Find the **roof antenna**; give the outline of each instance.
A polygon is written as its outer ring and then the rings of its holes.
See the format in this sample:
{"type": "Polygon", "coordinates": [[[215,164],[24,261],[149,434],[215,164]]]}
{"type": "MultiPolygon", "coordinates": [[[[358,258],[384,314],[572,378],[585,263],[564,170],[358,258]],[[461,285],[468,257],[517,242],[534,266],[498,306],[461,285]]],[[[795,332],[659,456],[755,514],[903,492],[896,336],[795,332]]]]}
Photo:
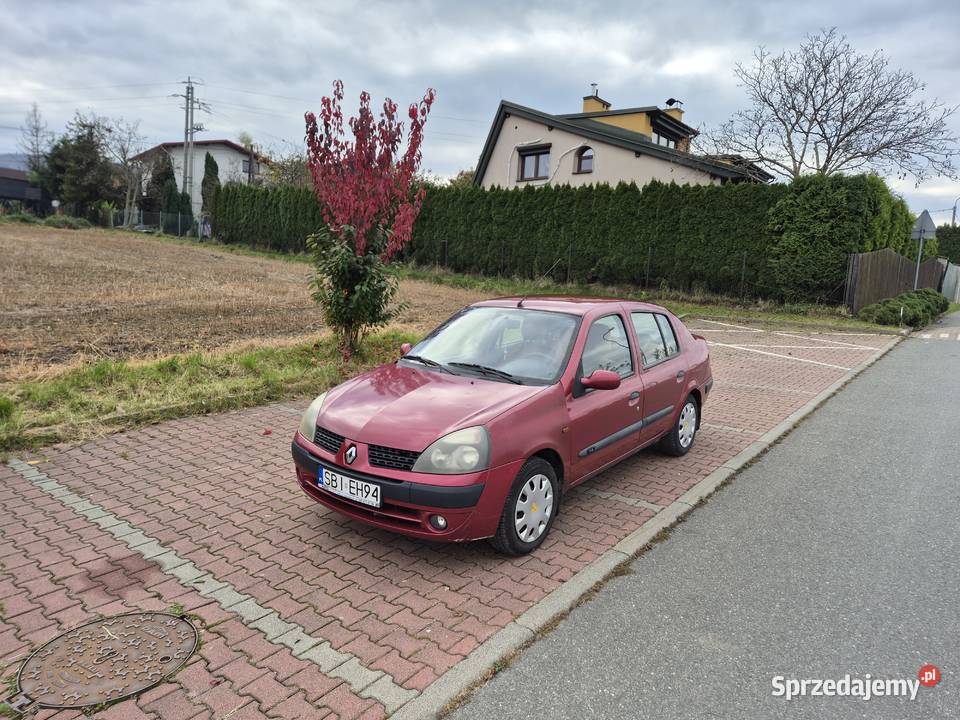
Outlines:
{"type": "Polygon", "coordinates": [[[526,298],[526,296],[522,296],[515,307],[520,308],[522,307],[522,304],[526,298]]]}

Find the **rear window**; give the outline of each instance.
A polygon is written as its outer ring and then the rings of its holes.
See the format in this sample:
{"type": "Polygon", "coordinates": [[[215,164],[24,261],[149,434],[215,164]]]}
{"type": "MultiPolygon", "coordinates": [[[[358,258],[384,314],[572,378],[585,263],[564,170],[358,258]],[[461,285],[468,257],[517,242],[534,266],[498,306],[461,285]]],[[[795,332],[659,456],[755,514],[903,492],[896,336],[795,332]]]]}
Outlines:
{"type": "Polygon", "coordinates": [[[664,340],[667,358],[678,354],[679,349],[677,340],[670,323],[667,317],[661,314],[654,314],[659,326],[664,340]]]}
{"type": "Polygon", "coordinates": [[[654,365],[678,353],[678,347],[676,338],[665,316],[647,312],[632,312],[631,317],[641,354],[642,363],[645,368],[654,365]]]}

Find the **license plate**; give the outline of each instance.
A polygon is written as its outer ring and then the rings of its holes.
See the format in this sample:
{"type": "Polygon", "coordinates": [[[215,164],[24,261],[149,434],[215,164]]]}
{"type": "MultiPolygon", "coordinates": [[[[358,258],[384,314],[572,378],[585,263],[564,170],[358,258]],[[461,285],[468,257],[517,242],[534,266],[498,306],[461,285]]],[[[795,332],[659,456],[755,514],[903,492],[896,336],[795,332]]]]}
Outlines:
{"type": "Polygon", "coordinates": [[[321,467],[318,476],[318,486],[327,491],[360,503],[375,507],[381,507],[381,491],[380,486],[321,467]]]}

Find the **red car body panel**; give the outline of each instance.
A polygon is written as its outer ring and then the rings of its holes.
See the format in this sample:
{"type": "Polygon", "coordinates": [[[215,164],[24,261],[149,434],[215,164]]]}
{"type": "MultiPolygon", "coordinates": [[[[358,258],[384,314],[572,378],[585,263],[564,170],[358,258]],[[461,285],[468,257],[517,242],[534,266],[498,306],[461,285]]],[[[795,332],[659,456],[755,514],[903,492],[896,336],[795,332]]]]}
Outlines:
{"type": "MultiPolygon", "coordinates": [[[[335,454],[297,433],[292,446],[300,486],[308,495],[332,509],[367,524],[413,536],[437,540],[472,540],[494,535],[508,493],[523,463],[536,454],[553,463],[565,490],[656,441],[674,427],[684,400],[692,392],[702,406],[713,383],[706,340],[691,334],[675,316],[657,305],[600,298],[530,298],[523,299],[522,308],[562,312],[582,317],[564,372],[555,384],[544,386],[522,385],[392,363],[374,369],[330,390],[318,417],[318,426],[345,438],[335,454]],[[483,425],[491,438],[489,469],[462,475],[431,474],[373,466],[368,453],[370,444],[419,454],[441,437],[460,428],[483,425]],[[619,314],[627,329],[634,370],[614,390],[594,390],[575,398],[580,359],[592,322],[609,314],[619,314]],[[632,310],[664,314],[672,326],[681,352],[644,369],[629,314],[632,310]],[[374,509],[318,488],[318,465],[380,485],[384,496],[382,507],[374,509]],[[427,519],[441,513],[448,523],[444,530],[436,530],[427,519]],[[351,445],[356,447],[356,459],[347,464],[344,454],[351,445]]],[[[483,301],[475,306],[517,307],[520,297],[483,301]]]]}

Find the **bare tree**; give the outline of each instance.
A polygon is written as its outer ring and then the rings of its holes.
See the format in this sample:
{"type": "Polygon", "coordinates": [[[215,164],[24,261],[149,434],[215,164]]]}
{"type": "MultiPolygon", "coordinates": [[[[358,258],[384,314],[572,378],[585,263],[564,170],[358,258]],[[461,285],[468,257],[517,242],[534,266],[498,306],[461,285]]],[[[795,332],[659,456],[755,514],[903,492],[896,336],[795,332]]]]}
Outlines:
{"type": "Polygon", "coordinates": [[[122,118],[109,118],[96,116],[80,117],[82,121],[92,127],[98,136],[103,150],[114,164],[124,190],[124,227],[129,227],[132,223],[138,197],[144,178],[151,172],[156,156],[144,155],[145,138],[139,131],[140,120],[127,121],[122,118]]]}
{"type": "Polygon", "coordinates": [[[289,185],[299,187],[312,187],[311,175],[307,163],[307,157],[305,148],[285,140],[280,147],[273,147],[266,153],[270,160],[267,164],[266,173],[266,181],[273,185],[289,185]]]}
{"type": "Polygon", "coordinates": [[[891,68],[889,59],[879,49],[871,54],[858,54],[835,28],[807,36],[798,50],[773,55],[761,46],[755,53],[752,66],[738,64],[735,71],[752,104],[705,137],[714,153],[734,153],[762,164],[781,176],[793,178],[810,172],[827,174],[863,170],[914,178],[918,184],[931,174],[955,177],[952,162],[958,153],[957,140],[947,124],[957,108],[919,98],[926,86],[908,71],[891,68]]]}
{"type": "Polygon", "coordinates": [[[27,156],[29,169],[34,172],[39,172],[41,168],[46,154],[51,144],[52,134],[48,132],[48,127],[41,115],[37,103],[33,103],[31,109],[25,117],[24,125],[20,127],[21,135],[18,145],[27,156]]]}

